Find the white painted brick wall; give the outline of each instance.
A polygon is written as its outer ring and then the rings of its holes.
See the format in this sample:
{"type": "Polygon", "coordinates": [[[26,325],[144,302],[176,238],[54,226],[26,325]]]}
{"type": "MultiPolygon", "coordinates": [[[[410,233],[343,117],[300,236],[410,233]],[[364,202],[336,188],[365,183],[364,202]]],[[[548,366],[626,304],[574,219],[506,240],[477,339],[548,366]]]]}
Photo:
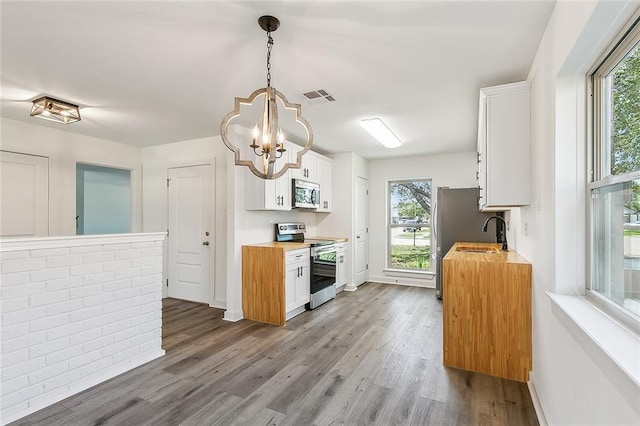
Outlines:
{"type": "Polygon", "coordinates": [[[164,235],[158,233],[100,237],[69,237],[67,247],[60,238],[21,240],[3,241],[0,247],[0,329],[2,422],[10,422],[139,365],[163,354],[161,343],[162,256],[164,235]]]}

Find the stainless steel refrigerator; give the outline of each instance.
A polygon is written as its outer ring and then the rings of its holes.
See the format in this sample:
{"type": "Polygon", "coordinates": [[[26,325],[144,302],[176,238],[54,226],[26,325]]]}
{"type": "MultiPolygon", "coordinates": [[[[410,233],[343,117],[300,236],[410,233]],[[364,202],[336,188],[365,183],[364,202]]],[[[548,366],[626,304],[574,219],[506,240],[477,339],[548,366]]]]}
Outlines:
{"type": "Polygon", "coordinates": [[[459,241],[472,242],[496,242],[496,219],[490,221],[487,232],[482,232],[482,227],[487,218],[496,214],[496,212],[486,213],[478,211],[478,200],[479,192],[478,188],[458,188],[438,187],[435,206],[435,220],[434,227],[436,248],[434,254],[436,265],[436,295],[438,299],[442,299],[442,259],[447,253],[455,242],[459,241]]]}

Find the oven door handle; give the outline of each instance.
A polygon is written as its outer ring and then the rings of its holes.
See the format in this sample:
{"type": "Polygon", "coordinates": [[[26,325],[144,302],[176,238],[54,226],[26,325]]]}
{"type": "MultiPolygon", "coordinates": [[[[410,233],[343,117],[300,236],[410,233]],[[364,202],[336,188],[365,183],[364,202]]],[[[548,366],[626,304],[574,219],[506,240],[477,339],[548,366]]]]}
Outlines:
{"type": "Polygon", "coordinates": [[[326,247],[319,247],[315,248],[313,253],[316,255],[324,254],[334,252],[336,252],[336,247],[334,246],[330,246],[326,247]]]}

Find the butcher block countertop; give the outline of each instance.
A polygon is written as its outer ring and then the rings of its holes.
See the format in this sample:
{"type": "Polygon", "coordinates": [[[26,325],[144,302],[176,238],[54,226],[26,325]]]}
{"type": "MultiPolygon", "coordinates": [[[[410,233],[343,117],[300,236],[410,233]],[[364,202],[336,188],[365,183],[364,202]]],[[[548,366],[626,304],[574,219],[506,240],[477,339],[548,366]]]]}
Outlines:
{"type": "MultiPolygon", "coordinates": [[[[249,244],[246,246],[256,247],[279,248],[283,249],[284,251],[288,251],[300,249],[309,248],[311,244],[304,242],[266,242],[262,243],[249,244]]],[[[327,240],[334,240],[339,243],[348,241],[348,239],[343,237],[314,237],[312,238],[308,237],[308,239],[327,240]]]]}
{"type": "Polygon", "coordinates": [[[464,242],[456,242],[443,259],[459,261],[488,262],[515,264],[530,264],[527,260],[516,252],[510,249],[508,252],[502,252],[500,243],[464,242]]]}
{"type": "Polygon", "coordinates": [[[501,244],[457,242],[442,260],[444,365],[519,381],[526,382],[532,367],[531,319],[531,283],[532,265],[515,251],[501,252],[501,244]]]}
{"type": "Polygon", "coordinates": [[[310,243],[298,242],[266,242],[260,243],[249,244],[246,246],[255,247],[278,248],[280,248],[286,251],[308,248],[310,247],[310,243]]]}
{"type": "Polygon", "coordinates": [[[338,243],[347,242],[348,240],[348,238],[340,237],[308,237],[309,239],[324,240],[333,240],[337,242],[338,243]]]}

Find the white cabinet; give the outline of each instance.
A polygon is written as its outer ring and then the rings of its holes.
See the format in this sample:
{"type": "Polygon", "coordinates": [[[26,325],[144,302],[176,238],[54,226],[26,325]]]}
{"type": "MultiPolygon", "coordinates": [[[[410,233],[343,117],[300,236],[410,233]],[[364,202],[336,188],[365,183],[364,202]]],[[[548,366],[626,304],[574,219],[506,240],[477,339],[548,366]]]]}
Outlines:
{"type": "Polygon", "coordinates": [[[336,246],[336,288],[339,288],[347,284],[346,256],[346,243],[337,243],[336,246]]]}
{"type": "MultiPolygon", "coordinates": [[[[245,180],[245,210],[263,210],[288,211],[292,209],[291,203],[292,195],[292,179],[299,179],[320,184],[320,205],[316,212],[331,212],[332,204],[331,200],[332,176],[332,163],[331,159],[311,151],[302,156],[302,169],[290,169],[282,176],[277,179],[260,179],[247,170],[245,180]]],[[[286,151],[281,158],[276,161],[275,169],[277,170],[286,162],[295,162],[297,154],[303,148],[290,142],[285,142],[286,151]]]]}
{"type": "MultiPolygon", "coordinates": [[[[331,212],[332,206],[332,195],[331,191],[332,185],[332,161],[331,159],[309,150],[302,158],[302,167],[299,169],[291,169],[291,179],[299,179],[320,184],[320,204],[315,212],[331,212]]],[[[291,161],[295,161],[295,156],[302,148],[296,145],[291,151],[291,161]]]]}
{"type": "MultiPolygon", "coordinates": [[[[245,210],[278,210],[287,211],[291,210],[291,184],[290,171],[288,171],[282,176],[276,179],[262,179],[257,177],[247,170],[245,181],[246,186],[245,197],[245,210]]],[[[276,160],[275,170],[279,170],[285,162],[289,162],[289,145],[285,145],[288,149],[280,158],[276,160]]]]}
{"type": "MultiPolygon", "coordinates": [[[[291,178],[304,180],[312,182],[317,182],[316,177],[316,159],[315,155],[312,151],[308,151],[302,156],[301,163],[301,169],[291,169],[291,178]]],[[[291,161],[295,163],[296,159],[297,153],[302,150],[301,146],[292,144],[293,146],[291,150],[291,161]]]]}
{"type": "Polygon", "coordinates": [[[285,271],[286,269],[285,288],[285,301],[286,321],[301,313],[305,310],[305,306],[310,300],[310,266],[309,249],[300,249],[286,252],[285,271]]]}
{"type": "Polygon", "coordinates": [[[332,205],[331,202],[332,174],[332,165],[331,160],[317,155],[316,160],[317,182],[320,186],[320,204],[316,211],[319,212],[331,212],[332,205]]]}
{"type": "Polygon", "coordinates": [[[531,161],[530,156],[530,82],[521,82],[480,89],[478,140],[478,166],[477,177],[480,190],[479,206],[480,210],[489,211],[530,204],[531,161]]]}

